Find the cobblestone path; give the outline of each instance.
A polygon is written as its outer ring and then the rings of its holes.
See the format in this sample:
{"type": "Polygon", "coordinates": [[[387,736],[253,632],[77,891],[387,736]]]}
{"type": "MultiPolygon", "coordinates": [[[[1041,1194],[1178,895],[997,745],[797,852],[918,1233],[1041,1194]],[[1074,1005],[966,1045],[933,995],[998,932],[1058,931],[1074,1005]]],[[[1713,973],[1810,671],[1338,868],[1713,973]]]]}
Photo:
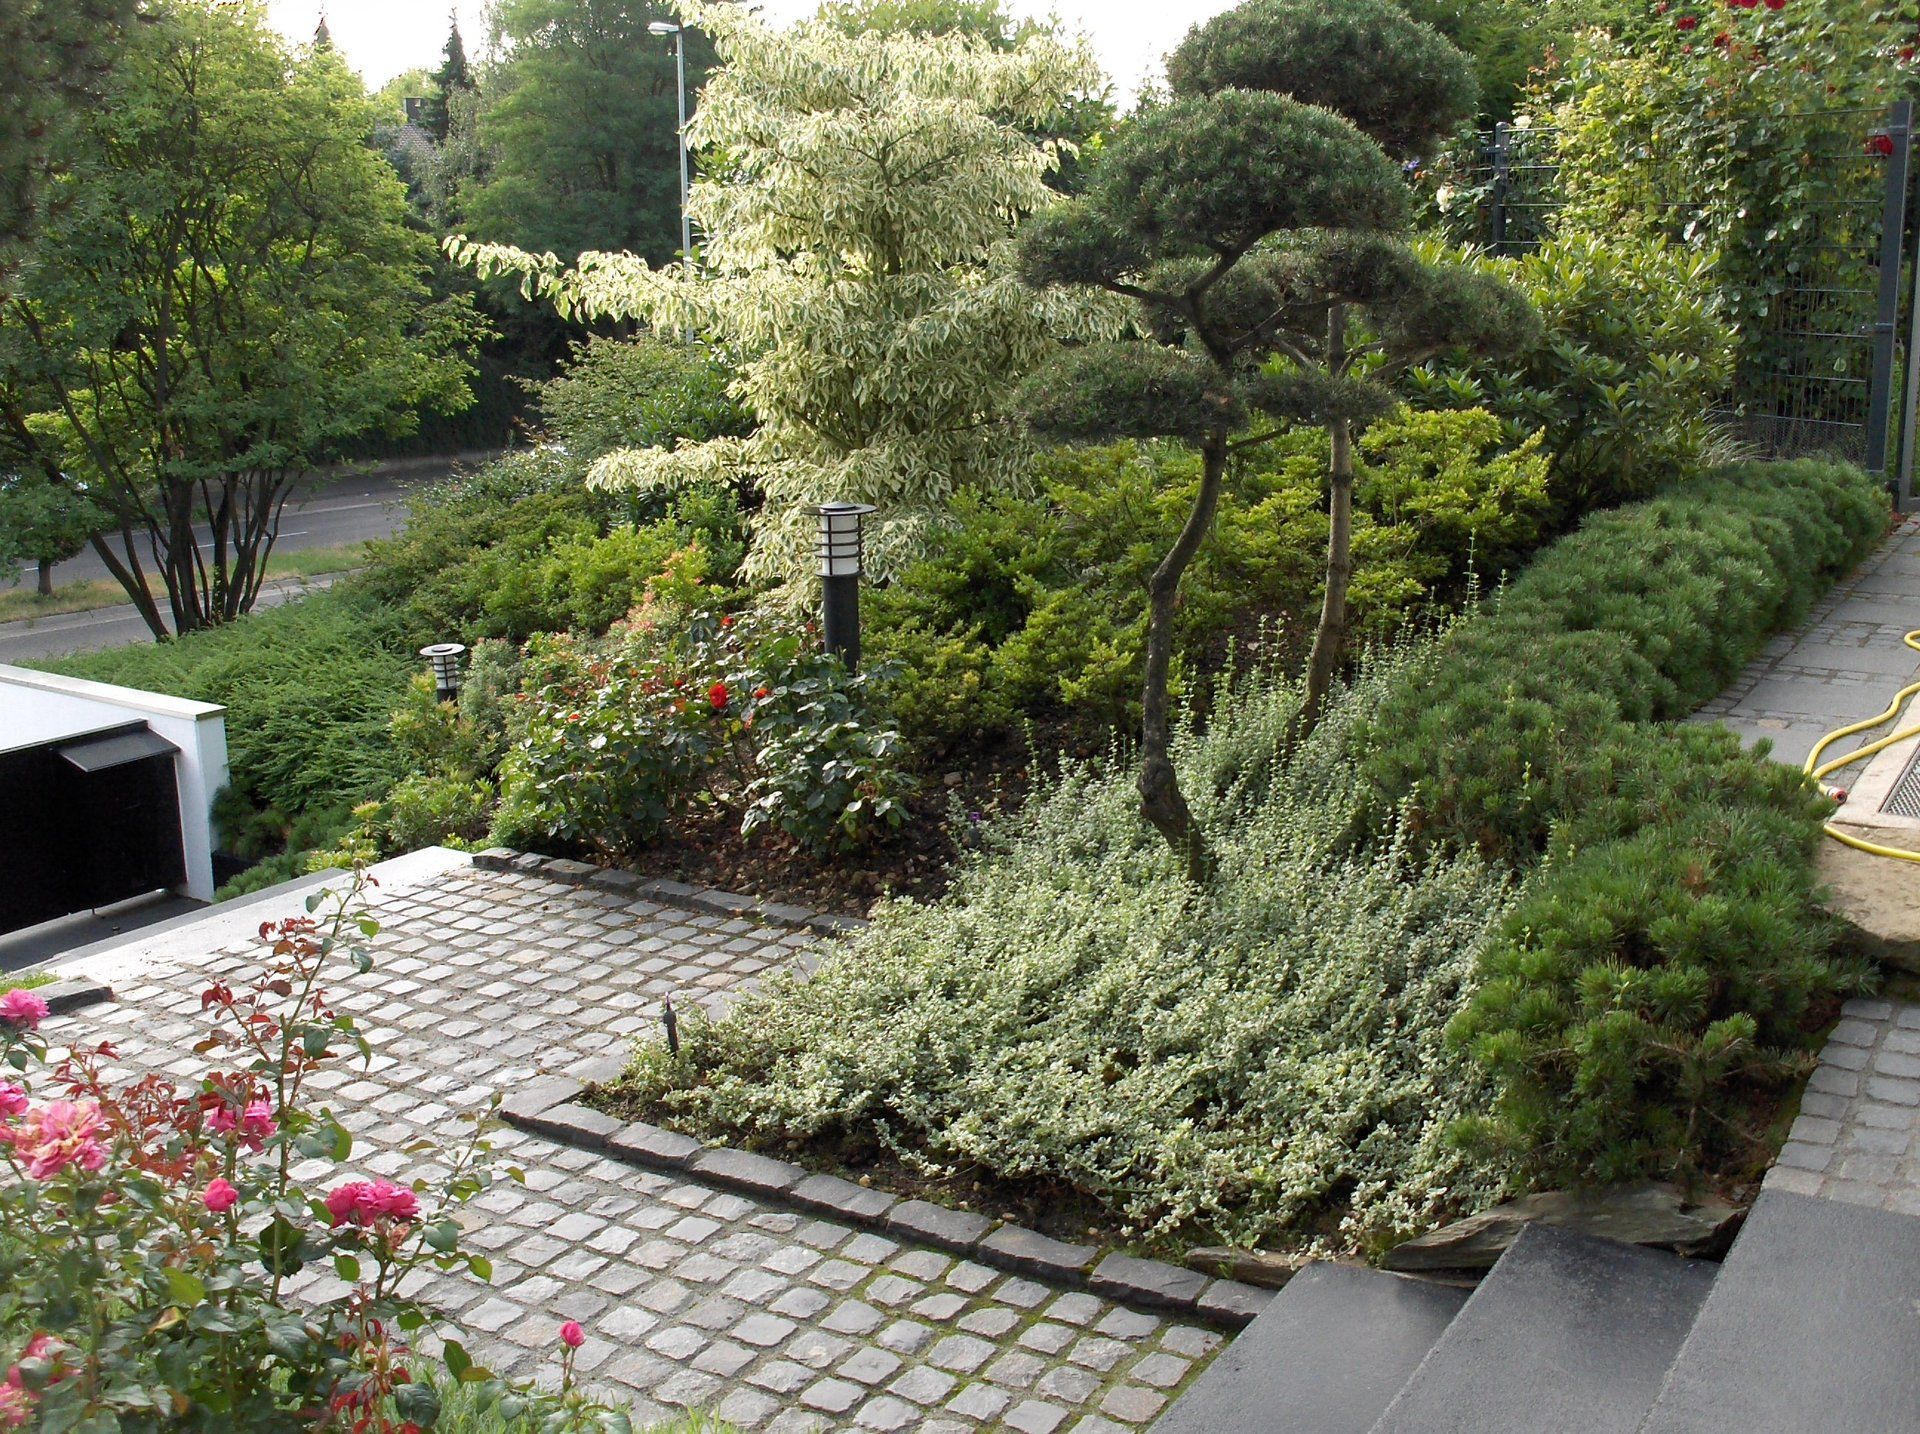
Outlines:
{"type": "MultiPolygon", "coordinates": [[[[465,1208],[469,1243],[493,1258],[494,1282],[439,1277],[428,1293],[478,1338],[469,1348],[501,1372],[532,1376],[551,1367],[559,1322],[577,1318],[591,1331],[576,1363],[606,1395],[633,1403],[638,1422],[695,1406],[757,1431],[857,1429],[953,1434],[986,1428],[1041,1434],[1141,1429],[1224,1340],[1217,1333],[1027,1279],[502,1128],[494,1133],[497,1163],[524,1169],[525,1186],[504,1180],[465,1208]]],[[[436,1173],[400,1150],[423,1137],[451,1147],[470,1129],[463,1118],[537,1073],[571,1072],[613,1053],[656,1016],[662,992],[717,996],[799,956],[814,936],[517,874],[460,869],[372,899],[381,927],[374,973],[332,982],[335,1004],[362,1020],[376,1057],[323,1073],[317,1084],[356,1136],[353,1171],[408,1178],[436,1173]]],[[[48,1023],[52,1042],[113,1038],[129,1066],[197,1078],[206,1067],[190,1046],[204,1030],[198,996],[211,976],[245,977],[252,953],[233,946],[220,956],[161,955],[134,971],[106,971],[119,999],[48,1023]]]]}
{"type": "Polygon", "coordinates": [[[1748,740],[1771,739],[1776,759],[1799,766],[1818,738],[1837,727],[1872,716],[1882,709],[1897,689],[1913,680],[1920,658],[1900,640],[1906,632],[1920,626],[1920,517],[1907,517],[1862,565],[1828,591],[1799,629],[1776,636],[1730,687],[1698,712],[1694,720],[1718,720],[1748,740]]]}

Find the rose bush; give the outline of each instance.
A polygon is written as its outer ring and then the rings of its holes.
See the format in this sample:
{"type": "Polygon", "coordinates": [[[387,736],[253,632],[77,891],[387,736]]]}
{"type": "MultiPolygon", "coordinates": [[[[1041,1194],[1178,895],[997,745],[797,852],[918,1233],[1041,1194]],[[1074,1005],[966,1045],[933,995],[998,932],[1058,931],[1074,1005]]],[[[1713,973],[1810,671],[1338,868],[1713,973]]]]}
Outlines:
{"type": "Polygon", "coordinates": [[[847,673],[838,659],[818,650],[815,637],[769,615],[699,612],[682,622],[635,625],[608,644],[581,643],[569,638],[535,639],[527,661],[534,675],[514,720],[518,738],[501,767],[501,805],[492,834],[507,845],[563,846],[620,857],[648,845],[675,817],[703,808],[738,812],[746,835],[767,828],[810,848],[856,847],[904,819],[900,736],[869,719],[868,676],[847,673]]]}
{"type": "Polygon", "coordinates": [[[212,1028],[196,1047],[215,1067],[191,1085],[158,1073],[114,1082],[115,1046],[99,1042],[53,1059],[39,1031],[48,1007],[29,990],[0,997],[0,1325],[0,1430],[97,1431],[145,1429],[350,1430],[355,1434],[416,1434],[437,1422],[440,1402],[432,1381],[414,1378],[414,1342],[431,1331],[454,1379],[495,1386],[560,1429],[626,1428],[625,1416],[583,1400],[564,1378],[560,1397],[507,1390],[467,1355],[454,1330],[408,1288],[426,1270],[491,1276],[485,1256],[463,1252],[453,1211],[492,1182],[482,1117],[469,1140],[450,1153],[423,1142],[408,1152],[436,1159],[429,1173],[402,1185],[385,1179],[337,1178],[322,1195],[292,1172],[316,1160],[349,1174],[354,1141],[335,1113],[307,1099],[313,1075],[370,1048],[356,1020],[333,1004],[326,985],[343,965],[365,974],[377,925],[361,908],[359,880],[317,918],[324,894],[310,899],[307,914],[260,927],[267,958],[249,990],[213,980],[201,995],[212,1028]],[[296,1275],[329,1269],[345,1292],[295,1294],[296,1275]]]}

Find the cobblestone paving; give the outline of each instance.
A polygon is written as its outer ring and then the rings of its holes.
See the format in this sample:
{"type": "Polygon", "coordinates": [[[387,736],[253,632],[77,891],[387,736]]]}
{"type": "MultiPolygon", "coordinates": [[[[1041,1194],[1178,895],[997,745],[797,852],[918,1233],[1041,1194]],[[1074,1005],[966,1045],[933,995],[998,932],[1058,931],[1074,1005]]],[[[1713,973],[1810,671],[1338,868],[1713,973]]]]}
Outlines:
{"type": "Polygon", "coordinates": [[[1797,630],[1775,637],[1730,688],[1700,710],[1694,720],[1719,720],[1750,742],[1768,737],[1778,760],[1800,766],[1817,739],[1834,728],[1879,713],[1896,690],[1914,678],[1920,659],[1900,641],[1906,632],[1920,627],[1920,517],[1907,517],[1855,572],[1834,586],[1797,630]]]}
{"type": "MultiPolygon", "coordinates": [[[[533,1376],[551,1367],[559,1321],[578,1318],[592,1330],[577,1367],[644,1420],[697,1406],[754,1430],[909,1430],[945,1434],[988,1428],[1039,1434],[1137,1429],[1149,1422],[1223,1341],[1222,1335],[880,1237],[504,1129],[494,1133],[499,1161],[525,1170],[524,1187],[505,1180],[465,1208],[469,1243],[493,1258],[493,1284],[441,1277],[429,1293],[479,1337],[470,1348],[500,1371],[533,1376]]],[[[373,1063],[324,1072],[317,1083],[356,1136],[354,1171],[399,1177],[435,1173],[400,1150],[423,1136],[451,1147],[468,1129],[462,1118],[526,1079],[605,1057],[657,1016],[656,997],[669,990],[712,999],[800,956],[812,935],[680,910],[520,874],[460,871],[373,901],[383,926],[376,972],[332,984],[338,1006],[359,1015],[377,1052],[373,1063]]],[[[214,959],[162,960],[116,987],[118,1002],[48,1024],[51,1039],[114,1038],[129,1065],[198,1077],[199,993],[213,974],[244,974],[250,961],[243,949],[214,959]]]]}
{"type": "Polygon", "coordinates": [[[1882,999],[1855,999],[1846,1005],[1803,1096],[1801,1109],[1765,1187],[1920,1216],[1920,1004],[1882,999]]]}

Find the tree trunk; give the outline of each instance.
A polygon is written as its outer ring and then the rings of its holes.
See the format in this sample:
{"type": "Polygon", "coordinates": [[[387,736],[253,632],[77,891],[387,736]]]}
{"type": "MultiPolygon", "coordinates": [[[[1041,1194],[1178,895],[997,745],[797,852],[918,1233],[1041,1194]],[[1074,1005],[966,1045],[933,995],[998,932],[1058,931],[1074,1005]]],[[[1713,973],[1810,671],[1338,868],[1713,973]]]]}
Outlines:
{"type": "Polygon", "coordinates": [[[44,558],[37,561],[38,572],[37,591],[39,596],[50,597],[54,595],[54,587],[52,577],[53,562],[44,558]]]}
{"type": "Polygon", "coordinates": [[[1168,689],[1174,640],[1174,618],[1180,580],[1211,526],[1222,486],[1227,456],[1225,433],[1211,436],[1202,446],[1203,467],[1200,490],[1186,522],[1174,545],[1149,579],[1149,624],[1143,687],[1142,764],[1138,779],[1142,815],[1186,861],[1188,878],[1197,884],[1206,882],[1212,871],[1211,855],[1178,785],[1170,750],[1171,719],[1168,689]]]}
{"type": "MultiPolygon", "coordinates": [[[[1309,736],[1319,722],[1342,659],[1346,627],[1347,599],[1352,573],[1352,503],[1354,473],[1351,423],[1343,417],[1330,420],[1329,516],[1330,520],[1323,604],[1307,666],[1305,696],[1292,738],[1295,746],[1309,736]]],[[[1336,303],[1329,313],[1327,362],[1329,373],[1340,374],[1345,364],[1344,307],[1336,303]]]]}

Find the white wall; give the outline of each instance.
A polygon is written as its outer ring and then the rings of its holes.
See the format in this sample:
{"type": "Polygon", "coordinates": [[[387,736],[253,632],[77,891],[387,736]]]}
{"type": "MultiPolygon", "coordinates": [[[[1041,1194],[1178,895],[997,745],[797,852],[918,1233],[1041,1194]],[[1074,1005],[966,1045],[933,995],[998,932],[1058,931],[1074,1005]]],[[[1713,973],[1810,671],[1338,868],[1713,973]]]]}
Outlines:
{"type": "Polygon", "coordinates": [[[0,664],[0,751],[106,730],[139,720],[177,748],[176,769],[187,875],[186,895],[210,901],[214,892],[211,801],[229,780],[223,707],[112,685],[56,675],[0,664]]]}

